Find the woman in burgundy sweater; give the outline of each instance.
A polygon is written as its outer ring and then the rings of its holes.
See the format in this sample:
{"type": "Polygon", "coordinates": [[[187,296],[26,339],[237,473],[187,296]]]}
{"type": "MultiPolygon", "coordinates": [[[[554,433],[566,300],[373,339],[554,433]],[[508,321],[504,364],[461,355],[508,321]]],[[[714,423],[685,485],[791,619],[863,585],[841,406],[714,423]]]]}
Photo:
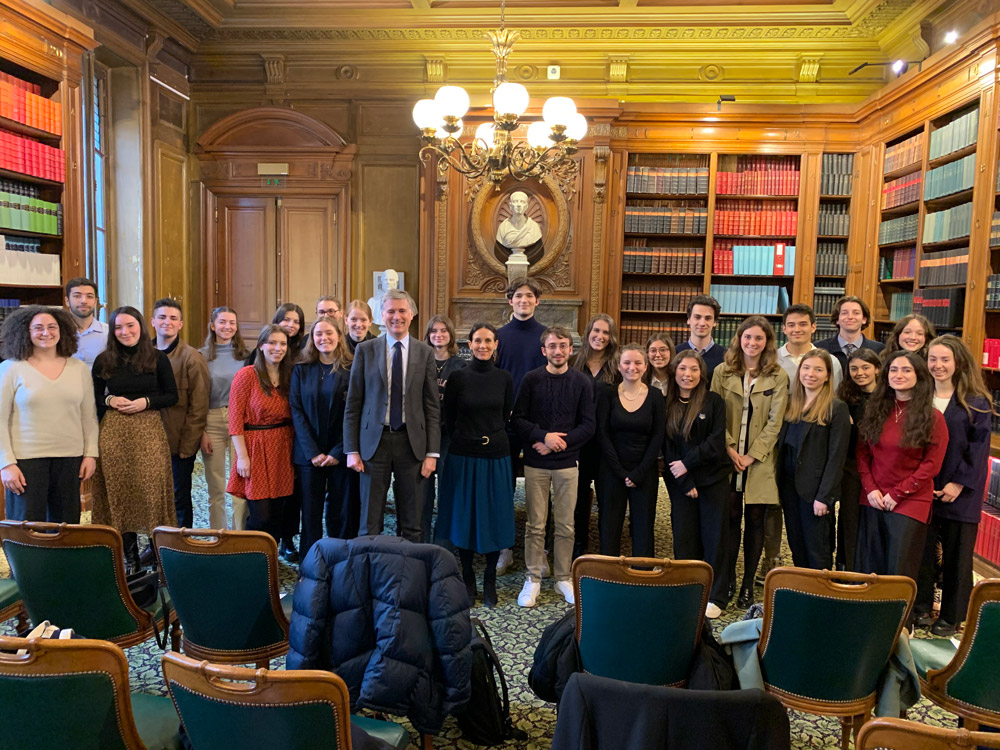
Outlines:
{"type": "Polygon", "coordinates": [[[877,386],[870,399],[860,426],[857,448],[857,463],[863,491],[857,555],[859,572],[903,575],[916,579],[920,565],[933,500],[934,478],[939,472],[947,448],[948,434],[944,419],[933,403],[934,386],[927,365],[918,354],[901,350],[891,353],[879,374],[877,386]]]}

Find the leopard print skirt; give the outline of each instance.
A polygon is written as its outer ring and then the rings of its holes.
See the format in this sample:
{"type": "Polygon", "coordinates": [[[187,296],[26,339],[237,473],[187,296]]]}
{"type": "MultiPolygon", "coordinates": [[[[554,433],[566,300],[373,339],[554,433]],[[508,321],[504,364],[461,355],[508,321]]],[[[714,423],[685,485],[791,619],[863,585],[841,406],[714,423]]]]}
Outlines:
{"type": "Polygon", "coordinates": [[[93,484],[93,523],[111,525],[120,532],[135,532],[148,534],[158,525],[176,526],[170,450],[159,412],[147,410],[133,415],[128,415],[109,409],[101,421],[99,439],[99,458],[93,484]]]}

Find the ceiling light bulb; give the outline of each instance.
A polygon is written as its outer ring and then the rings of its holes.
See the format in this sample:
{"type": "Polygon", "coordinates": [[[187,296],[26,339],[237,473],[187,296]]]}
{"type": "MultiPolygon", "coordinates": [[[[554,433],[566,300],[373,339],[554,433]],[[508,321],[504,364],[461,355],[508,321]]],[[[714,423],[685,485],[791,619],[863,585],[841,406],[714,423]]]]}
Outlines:
{"type": "Polygon", "coordinates": [[[959,36],[957,30],[952,30],[947,32],[944,38],[945,44],[954,44],[957,40],[959,36]]]}
{"type": "Polygon", "coordinates": [[[566,137],[576,141],[582,140],[586,135],[588,131],[588,124],[586,119],[581,113],[576,112],[569,120],[566,124],[566,137]]]}
{"type": "Polygon", "coordinates": [[[899,74],[904,69],[905,63],[902,59],[895,61],[892,65],[892,69],[893,73],[899,74]]]}
{"type": "Polygon", "coordinates": [[[439,126],[435,134],[436,138],[443,140],[450,137],[458,139],[462,135],[464,127],[462,120],[460,118],[457,122],[458,130],[450,134],[443,126],[439,126]]]}
{"type": "Polygon", "coordinates": [[[553,144],[550,135],[551,129],[544,121],[533,122],[529,127],[526,134],[526,138],[530,146],[537,148],[547,148],[553,144]]]}
{"type": "Polygon", "coordinates": [[[422,129],[431,128],[437,128],[441,125],[442,119],[437,103],[432,99],[421,99],[413,106],[413,119],[418,128],[422,129]]]}
{"type": "Polygon", "coordinates": [[[571,98],[558,96],[549,98],[545,103],[543,107],[543,117],[545,121],[550,127],[556,125],[568,125],[570,119],[576,112],[576,106],[571,98]]]}
{"type": "Polygon", "coordinates": [[[513,115],[518,118],[527,110],[529,102],[529,94],[527,90],[522,84],[514,82],[502,82],[496,89],[493,96],[493,106],[497,115],[513,115]]]}
{"type": "Polygon", "coordinates": [[[495,125],[491,122],[486,122],[479,125],[476,130],[475,139],[483,141],[488,149],[493,147],[495,138],[495,125]]]}
{"type": "Polygon", "coordinates": [[[442,86],[437,92],[434,100],[438,106],[442,116],[453,116],[457,118],[463,117],[469,109],[470,101],[468,93],[462,87],[449,85],[447,86],[442,86]]]}

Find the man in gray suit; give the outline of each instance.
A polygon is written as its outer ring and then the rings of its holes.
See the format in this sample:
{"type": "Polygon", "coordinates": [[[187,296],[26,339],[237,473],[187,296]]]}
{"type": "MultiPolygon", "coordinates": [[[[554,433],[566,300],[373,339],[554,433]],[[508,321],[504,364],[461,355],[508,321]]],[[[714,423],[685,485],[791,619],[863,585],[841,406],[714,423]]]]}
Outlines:
{"type": "Polygon", "coordinates": [[[410,541],[423,542],[421,482],[435,471],[440,442],[440,407],[433,348],[409,335],[409,327],[416,312],[415,302],[406,291],[392,289],[385,292],[381,312],[385,333],[378,338],[360,343],[355,350],[344,418],[344,444],[348,467],[360,473],[361,509],[361,535],[382,533],[386,497],[394,476],[398,534],[410,541]]]}

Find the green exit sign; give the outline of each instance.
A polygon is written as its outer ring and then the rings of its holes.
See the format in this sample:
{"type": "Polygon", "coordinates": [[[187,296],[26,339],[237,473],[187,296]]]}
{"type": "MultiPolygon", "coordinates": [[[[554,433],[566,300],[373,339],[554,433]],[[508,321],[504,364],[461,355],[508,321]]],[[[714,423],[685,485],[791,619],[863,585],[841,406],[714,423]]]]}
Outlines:
{"type": "Polygon", "coordinates": [[[283,188],[285,185],[285,178],[280,176],[262,177],[261,183],[262,187],[273,188],[283,188]]]}

